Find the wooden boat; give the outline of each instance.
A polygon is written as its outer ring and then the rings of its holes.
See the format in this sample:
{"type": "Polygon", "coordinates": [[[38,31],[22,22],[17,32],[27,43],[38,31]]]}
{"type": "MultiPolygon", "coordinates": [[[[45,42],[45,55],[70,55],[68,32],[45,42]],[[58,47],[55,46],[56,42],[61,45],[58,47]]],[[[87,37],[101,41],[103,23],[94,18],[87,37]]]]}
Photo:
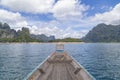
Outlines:
{"type": "Polygon", "coordinates": [[[61,44],[60,44],[56,46],[58,47],[57,48],[55,52],[50,56],[39,66],[28,76],[26,80],[94,80],[94,78],[79,64],[69,55],[68,54],[66,51],[65,52],[63,48],[65,47],[61,44]]]}

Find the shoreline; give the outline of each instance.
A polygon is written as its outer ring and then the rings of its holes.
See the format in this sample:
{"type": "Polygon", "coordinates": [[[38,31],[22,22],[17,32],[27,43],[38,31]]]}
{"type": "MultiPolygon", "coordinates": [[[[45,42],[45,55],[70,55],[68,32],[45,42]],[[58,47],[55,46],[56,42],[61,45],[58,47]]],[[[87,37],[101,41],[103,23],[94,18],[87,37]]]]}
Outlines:
{"type": "Polygon", "coordinates": [[[53,44],[62,43],[60,44],[72,43],[86,43],[84,42],[0,42],[0,44],[39,44],[37,43],[42,44],[47,44],[45,43],[51,44],[49,43],[53,44]]]}
{"type": "Polygon", "coordinates": [[[0,44],[77,44],[90,43],[94,43],[92,44],[97,43],[120,43],[120,42],[0,42],[0,44]]]}

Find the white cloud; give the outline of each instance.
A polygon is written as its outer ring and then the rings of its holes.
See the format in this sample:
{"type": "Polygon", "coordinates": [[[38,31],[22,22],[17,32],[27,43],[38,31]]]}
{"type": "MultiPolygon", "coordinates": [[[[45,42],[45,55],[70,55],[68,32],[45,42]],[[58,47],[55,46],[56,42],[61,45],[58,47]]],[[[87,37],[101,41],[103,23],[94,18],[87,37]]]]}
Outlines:
{"type": "MultiPolygon", "coordinates": [[[[12,26],[12,28],[17,27],[17,29],[22,27],[26,27],[30,28],[30,32],[36,34],[45,34],[49,36],[50,35],[54,35],[57,37],[55,38],[60,38],[71,37],[80,38],[85,35],[88,31],[89,30],[97,24],[101,23],[114,24],[120,24],[120,3],[115,6],[116,7],[111,7],[109,11],[102,13],[98,13],[93,16],[87,17],[85,12],[88,10],[89,6],[83,4],[78,0],[58,0],[55,4],[55,0],[1,0],[0,3],[3,7],[6,7],[10,9],[11,11],[5,10],[4,9],[0,9],[0,21],[2,22],[6,22],[12,26]],[[21,15],[20,12],[38,14],[42,14],[53,13],[53,17],[57,18],[51,21],[44,22],[38,21],[34,21],[26,20],[26,18],[21,15]],[[72,28],[78,28],[81,30],[75,30],[72,28]],[[12,12],[12,11],[19,11],[17,12],[12,12]],[[31,25],[31,27],[29,26],[27,25],[31,25]]],[[[93,8],[90,9],[94,9],[94,6],[93,8]]],[[[33,17],[34,19],[34,16],[33,17]]]]}
{"type": "MultiPolygon", "coordinates": [[[[33,25],[35,25],[36,26],[32,26],[31,29],[30,28],[32,34],[45,34],[49,36],[51,35],[55,35],[57,39],[58,38],[63,38],[67,37],[80,38],[84,36],[85,36],[85,34],[89,31],[88,27],[89,29],[89,25],[93,24],[91,23],[87,24],[87,22],[85,23],[86,22],[82,23],[78,23],[74,24],[75,23],[70,23],[63,21],[63,22],[55,20],[47,22],[45,22],[38,21],[33,23],[33,25]]],[[[31,21],[30,23],[32,23],[31,21]]]]}
{"type": "Polygon", "coordinates": [[[118,4],[113,8],[109,11],[107,12],[95,14],[96,15],[91,17],[91,21],[99,23],[113,24],[120,24],[120,3],[118,4]]]}
{"type": "Polygon", "coordinates": [[[1,9],[0,10],[0,22],[7,22],[11,27],[12,28],[17,30],[22,28],[23,27],[27,27],[29,28],[31,33],[34,34],[42,34],[49,35],[47,36],[53,35],[57,38],[63,38],[70,37],[79,38],[84,35],[83,32],[75,31],[73,30],[69,27],[64,28],[64,29],[59,27],[55,27],[61,24],[60,23],[60,22],[54,20],[49,22],[37,22],[38,24],[37,26],[35,26],[36,22],[35,24],[33,22],[33,26],[29,26],[28,24],[29,24],[21,14],[17,12],[18,13],[16,13],[9,11],[1,9]],[[40,26],[38,26],[39,24],[40,26]]]}
{"type": "Polygon", "coordinates": [[[0,3],[2,5],[14,11],[17,11],[31,13],[48,13],[49,11],[52,7],[54,3],[54,0],[1,0],[0,3]]]}
{"type": "Polygon", "coordinates": [[[53,7],[52,11],[54,15],[54,17],[58,18],[59,19],[67,19],[68,21],[68,18],[75,18],[73,17],[77,18],[76,17],[82,18],[84,16],[83,13],[85,11],[90,7],[85,5],[84,5],[79,2],[81,1],[75,0],[59,0],[53,7]]]}
{"type": "Polygon", "coordinates": [[[75,31],[70,28],[69,27],[65,29],[61,29],[57,27],[45,27],[39,28],[35,26],[32,26],[31,29],[30,29],[32,34],[44,34],[48,36],[53,35],[57,38],[63,38],[70,37],[79,38],[83,36],[84,35],[84,31],[82,32],[75,31]]]}
{"type": "Polygon", "coordinates": [[[82,3],[78,0],[58,0],[55,4],[55,0],[1,0],[0,2],[0,6],[1,5],[10,9],[10,10],[22,12],[29,13],[41,14],[46,13],[46,14],[49,13],[53,13],[54,17],[58,19],[65,19],[69,18],[71,19],[75,17],[76,18],[77,16],[77,18],[79,17],[80,18],[84,16],[83,12],[87,10],[90,7],[83,4],[80,4],[82,3]]]}
{"type": "Polygon", "coordinates": [[[28,24],[24,17],[22,17],[20,13],[16,12],[18,13],[16,13],[2,9],[0,9],[0,22],[5,22],[9,24],[10,24],[11,28],[20,29],[22,27],[27,27],[28,24]]]}

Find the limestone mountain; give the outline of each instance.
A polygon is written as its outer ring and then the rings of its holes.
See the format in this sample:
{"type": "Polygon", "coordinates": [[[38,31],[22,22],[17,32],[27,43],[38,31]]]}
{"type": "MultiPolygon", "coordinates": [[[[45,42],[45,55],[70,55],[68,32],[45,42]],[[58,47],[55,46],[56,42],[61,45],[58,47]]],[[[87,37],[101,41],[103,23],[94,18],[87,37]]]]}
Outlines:
{"type": "Polygon", "coordinates": [[[6,23],[2,24],[0,21],[0,38],[13,38],[17,36],[17,34],[15,30],[14,29],[10,29],[10,26],[6,23]]]}
{"type": "Polygon", "coordinates": [[[44,42],[54,41],[55,39],[55,37],[53,36],[49,36],[49,37],[43,34],[37,35],[31,34],[31,38],[32,38],[43,41],[44,42]]]}
{"type": "Polygon", "coordinates": [[[23,27],[22,29],[17,31],[13,29],[11,29],[9,25],[6,23],[1,23],[0,21],[0,42],[42,42],[40,41],[45,42],[46,42],[55,40],[55,37],[53,36],[47,37],[47,36],[43,34],[39,35],[30,34],[29,28],[27,28],[23,27]]]}
{"type": "Polygon", "coordinates": [[[103,23],[99,24],[93,28],[93,29],[89,31],[87,35],[83,38],[82,39],[83,41],[88,42],[120,42],[120,25],[107,25],[103,23]]]}

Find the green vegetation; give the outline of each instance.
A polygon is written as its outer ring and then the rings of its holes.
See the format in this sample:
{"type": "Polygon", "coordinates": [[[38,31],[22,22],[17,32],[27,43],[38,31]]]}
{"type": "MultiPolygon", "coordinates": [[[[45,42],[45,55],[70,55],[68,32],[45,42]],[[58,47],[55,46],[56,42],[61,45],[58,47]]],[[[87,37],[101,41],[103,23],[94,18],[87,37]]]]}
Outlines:
{"type": "Polygon", "coordinates": [[[14,38],[2,38],[1,37],[0,42],[41,42],[43,41],[36,40],[31,38],[30,40],[30,38],[26,40],[26,39],[14,38]]]}
{"type": "Polygon", "coordinates": [[[6,23],[2,24],[0,21],[0,42],[41,42],[41,40],[34,39],[30,37],[30,33],[28,28],[23,27],[22,30],[16,31],[14,29],[10,29],[10,26],[6,23]]]}
{"type": "Polygon", "coordinates": [[[28,28],[24,28],[24,26],[20,32],[20,29],[17,33],[17,36],[14,40],[14,42],[40,42],[40,40],[34,39],[30,37],[30,33],[28,28]]]}
{"type": "Polygon", "coordinates": [[[30,33],[29,29],[24,27],[20,30],[17,31],[13,29],[10,29],[10,26],[6,23],[4,23],[4,24],[0,22],[0,42],[81,42],[81,40],[76,38],[70,38],[60,39],[56,39],[54,38],[56,37],[52,36],[47,37],[46,35],[42,34],[38,35],[30,34],[30,33]]]}
{"type": "Polygon", "coordinates": [[[83,42],[79,39],[75,38],[67,38],[63,39],[57,39],[53,41],[49,41],[52,42],[83,42]]]}

